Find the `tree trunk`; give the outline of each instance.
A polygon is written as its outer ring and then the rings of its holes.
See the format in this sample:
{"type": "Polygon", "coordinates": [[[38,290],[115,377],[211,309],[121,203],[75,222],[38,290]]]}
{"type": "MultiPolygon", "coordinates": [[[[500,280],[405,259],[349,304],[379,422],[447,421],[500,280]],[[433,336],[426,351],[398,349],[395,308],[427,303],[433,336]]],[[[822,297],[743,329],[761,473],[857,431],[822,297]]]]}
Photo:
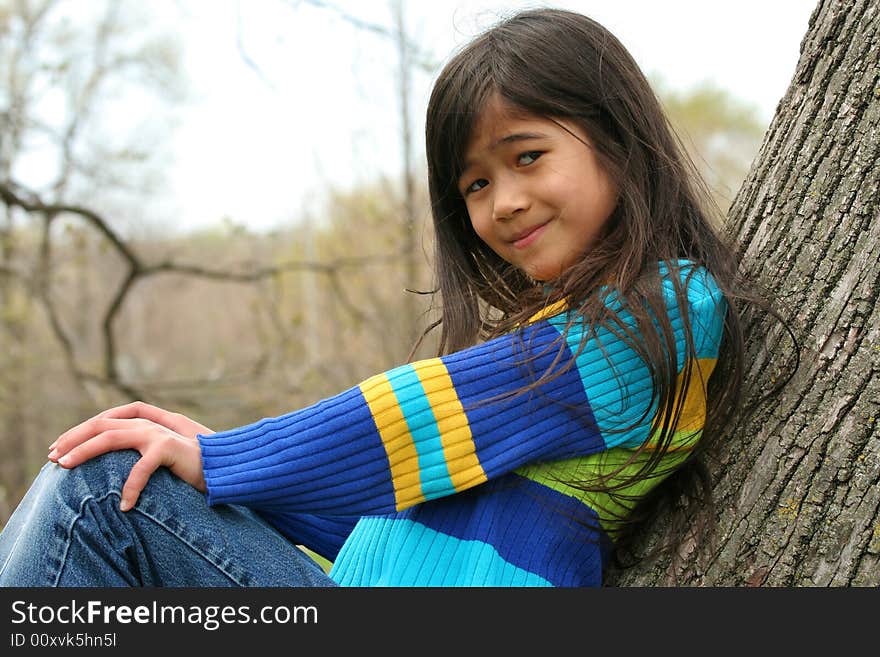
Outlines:
{"type": "MultiPolygon", "coordinates": [[[[619,577],[615,585],[758,586],[880,586],[880,433],[876,422],[880,413],[880,310],[877,297],[880,290],[880,9],[877,0],[821,0],[812,15],[792,83],[779,105],[752,169],[729,211],[750,270],[761,271],[767,286],[783,303],[801,346],[799,369],[780,399],[734,427],[722,438],[713,469],[717,512],[713,538],[685,556],[680,570],[668,561],[637,567],[619,577]]],[[[746,346],[749,380],[771,368],[792,345],[782,330],[769,333],[772,357],[755,342],[746,346]]]]}

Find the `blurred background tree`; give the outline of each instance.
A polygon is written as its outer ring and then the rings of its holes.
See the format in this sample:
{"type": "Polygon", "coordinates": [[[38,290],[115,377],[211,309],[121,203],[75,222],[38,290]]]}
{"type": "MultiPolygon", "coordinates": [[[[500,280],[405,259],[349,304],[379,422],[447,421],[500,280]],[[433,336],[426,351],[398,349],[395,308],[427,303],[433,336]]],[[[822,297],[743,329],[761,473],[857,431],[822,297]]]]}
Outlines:
{"type": "Polygon", "coordinates": [[[650,81],[661,99],[671,122],[708,185],[720,210],[726,214],[759,149],[767,124],[761,117],[756,107],[734,96],[710,81],[685,90],[673,90],[661,79],[655,78],[650,81]]]}
{"type": "MultiPolygon", "coordinates": [[[[6,192],[37,196],[47,204],[84,204],[98,209],[129,236],[148,235],[160,225],[161,215],[145,211],[145,201],[161,187],[161,160],[166,156],[171,117],[166,110],[183,99],[184,84],[178,75],[179,43],[170,35],[152,30],[139,2],[74,3],[51,0],[3,0],[0,6],[0,182],[6,192]],[[29,190],[21,189],[15,181],[28,180],[29,190]]],[[[102,401],[70,374],[78,368],[73,359],[89,362],[95,346],[94,308],[107,295],[106,278],[113,276],[114,262],[103,257],[102,237],[67,215],[27,212],[7,199],[0,212],[0,447],[6,456],[0,463],[0,520],[5,520],[40,460],[45,437],[56,432],[60,423],[71,423],[102,401]],[[64,297],[57,299],[65,312],[49,303],[55,278],[67,285],[64,297]],[[50,234],[58,238],[62,250],[53,254],[50,234]]]]}

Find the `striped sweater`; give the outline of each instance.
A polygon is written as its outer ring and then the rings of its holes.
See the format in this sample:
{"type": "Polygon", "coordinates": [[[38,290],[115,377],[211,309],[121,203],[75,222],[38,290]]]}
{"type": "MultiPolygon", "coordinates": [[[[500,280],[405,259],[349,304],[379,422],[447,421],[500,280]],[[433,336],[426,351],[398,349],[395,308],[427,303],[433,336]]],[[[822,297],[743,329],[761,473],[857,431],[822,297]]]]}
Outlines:
{"type": "MultiPolygon", "coordinates": [[[[234,503],[252,507],[296,544],[303,544],[334,562],[329,576],[342,586],[599,586],[615,517],[628,510],[598,493],[585,493],[562,483],[613,468],[648,440],[656,410],[648,368],[635,352],[608,329],[590,330],[588,340],[581,345],[584,329],[562,306],[548,309],[515,332],[445,356],[413,362],[373,376],[350,389],[301,410],[231,430],[199,436],[209,504],[234,503]],[[525,393],[510,395],[552,367],[562,373],[525,393]],[[574,358],[574,367],[552,366],[559,354],[561,334],[565,358],[574,358]]],[[[680,459],[699,436],[705,417],[705,386],[718,354],[726,303],[709,273],[681,260],[677,275],[687,282],[688,314],[696,350],[688,387],[681,416],[667,460],[680,459]]],[[[680,381],[685,365],[683,323],[667,268],[661,266],[664,293],[677,344],[680,381]]],[[[605,303],[632,327],[635,320],[610,294],[605,303]]],[[[629,490],[639,496],[658,482],[653,480],[629,490]]]]}

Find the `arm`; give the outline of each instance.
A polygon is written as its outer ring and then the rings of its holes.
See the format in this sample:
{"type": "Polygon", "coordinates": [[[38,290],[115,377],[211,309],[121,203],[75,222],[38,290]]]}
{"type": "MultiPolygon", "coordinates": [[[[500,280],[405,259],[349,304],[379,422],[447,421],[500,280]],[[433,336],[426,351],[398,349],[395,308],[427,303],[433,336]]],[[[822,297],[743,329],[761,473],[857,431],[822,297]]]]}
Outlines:
{"type": "Polygon", "coordinates": [[[471,487],[531,460],[561,458],[604,448],[604,443],[593,425],[582,384],[574,369],[528,393],[510,396],[534,379],[533,372],[544,372],[558,351],[558,332],[545,321],[526,328],[524,341],[533,360],[529,369],[516,336],[506,336],[442,358],[426,359],[381,373],[344,392],[299,411],[229,431],[199,437],[210,503],[240,503],[261,508],[281,508],[312,513],[361,515],[390,512],[471,487]]]}
{"type": "MultiPolygon", "coordinates": [[[[647,439],[652,417],[650,380],[647,369],[634,352],[609,333],[597,332],[582,347],[578,324],[568,329],[561,362],[574,357],[576,365],[523,394],[512,394],[544,374],[559,354],[559,337],[566,321],[563,315],[533,323],[516,333],[444,357],[423,360],[381,373],[344,392],[302,410],[213,435],[198,435],[210,503],[242,503],[263,510],[278,510],[335,516],[380,514],[400,510],[423,501],[459,492],[530,462],[558,460],[598,452],[614,446],[638,444],[647,439]],[[635,424],[625,432],[614,430],[625,424],[635,424]]],[[[689,286],[689,313],[698,350],[714,357],[719,342],[724,299],[706,276],[689,286]]],[[[682,326],[674,296],[668,306],[674,327],[682,326]]]]}

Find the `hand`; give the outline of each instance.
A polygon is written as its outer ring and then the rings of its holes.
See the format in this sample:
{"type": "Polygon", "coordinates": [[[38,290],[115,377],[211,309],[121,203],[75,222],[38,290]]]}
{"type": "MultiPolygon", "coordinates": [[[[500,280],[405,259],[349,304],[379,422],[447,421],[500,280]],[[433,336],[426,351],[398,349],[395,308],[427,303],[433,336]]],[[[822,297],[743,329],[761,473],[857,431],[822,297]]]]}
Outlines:
{"type": "Polygon", "coordinates": [[[63,433],[50,447],[48,459],[66,468],[72,468],[98,455],[114,450],[135,449],[142,455],[134,466],[123,488],[120,507],[124,512],[133,507],[151,475],[161,466],[169,468],[174,474],[202,492],[207,491],[203,473],[200,448],[196,435],[215,432],[181,414],[171,412],[139,401],[106,410],[63,433]]]}

